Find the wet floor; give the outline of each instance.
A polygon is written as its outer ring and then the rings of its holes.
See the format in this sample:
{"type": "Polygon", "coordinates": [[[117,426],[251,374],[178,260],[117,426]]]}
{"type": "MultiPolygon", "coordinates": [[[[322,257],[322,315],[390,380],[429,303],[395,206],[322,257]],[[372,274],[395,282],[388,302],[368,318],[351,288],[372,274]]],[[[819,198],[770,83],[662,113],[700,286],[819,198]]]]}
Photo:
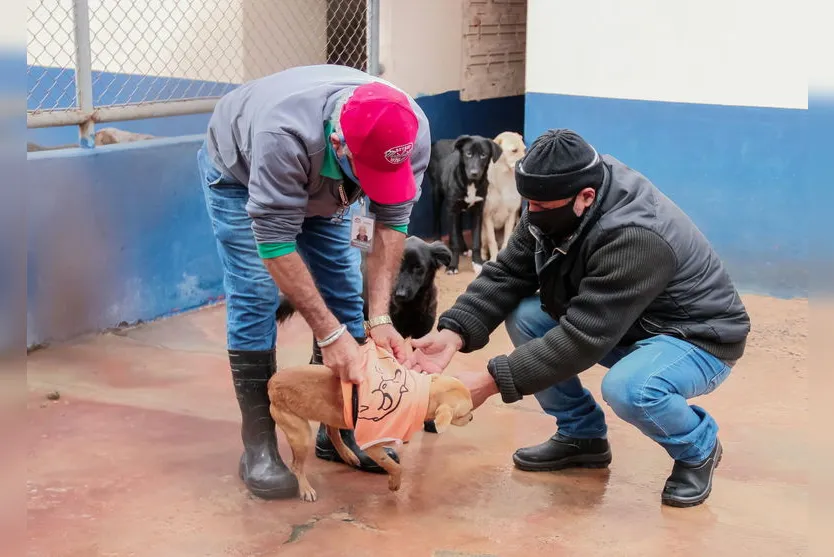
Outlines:
{"type": "MultiPolygon", "coordinates": [[[[672,463],[661,449],[605,408],[614,460],[609,470],[527,473],[514,470],[510,456],[517,447],[538,443],[554,433],[554,424],[531,399],[507,406],[496,398],[483,405],[470,425],[441,435],[421,433],[400,452],[405,469],[401,492],[389,493],[385,478],[310,458],[307,472],[320,497],[319,502],[257,500],[249,495],[236,476],[240,448],[239,417],[225,358],[224,307],[218,306],[121,332],[90,336],[29,355],[29,414],[31,435],[28,486],[29,554],[43,557],[317,556],[516,556],[561,555],[662,556],[782,556],[806,554],[808,521],[806,333],[806,302],[745,297],[754,325],[748,352],[721,388],[698,401],[717,418],[725,454],[709,501],[700,507],[679,510],[660,506],[659,497],[672,463]],[[58,401],[48,400],[47,393],[60,392],[58,401]]],[[[312,336],[299,318],[281,328],[279,360],[284,366],[307,361],[312,336]]],[[[450,373],[482,366],[490,356],[511,349],[502,326],[482,353],[455,356],[450,373]]],[[[444,307],[472,276],[441,277],[444,307]]],[[[587,387],[598,397],[602,368],[583,373],[587,387]]]]}

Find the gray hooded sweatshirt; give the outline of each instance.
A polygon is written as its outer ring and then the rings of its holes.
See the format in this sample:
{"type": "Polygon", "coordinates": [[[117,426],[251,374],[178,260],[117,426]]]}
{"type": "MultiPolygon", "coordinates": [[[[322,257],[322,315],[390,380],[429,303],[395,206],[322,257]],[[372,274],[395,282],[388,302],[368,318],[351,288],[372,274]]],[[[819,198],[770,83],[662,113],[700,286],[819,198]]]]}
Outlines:
{"type": "MultiPolygon", "coordinates": [[[[375,81],[388,83],[362,71],[339,65],[315,65],[293,68],[249,82],[221,97],[209,122],[206,144],[209,157],[221,173],[248,187],[249,199],[246,208],[253,221],[253,231],[258,245],[294,243],[305,218],[314,216],[333,217],[344,204],[338,188],[345,180],[325,133],[325,128],[341,95],[360,85],[375,81]]],[[[409,96],[419,126],[411,161],[418,191],[412,201],[396,205],[379,205],[371,203],[369,209],[380,223],[393,227],[402,227],[408,224],[413,206],[420,197],[422,179],[428,164],[431,140],[428,119],[414,100],[409,96]]]]}

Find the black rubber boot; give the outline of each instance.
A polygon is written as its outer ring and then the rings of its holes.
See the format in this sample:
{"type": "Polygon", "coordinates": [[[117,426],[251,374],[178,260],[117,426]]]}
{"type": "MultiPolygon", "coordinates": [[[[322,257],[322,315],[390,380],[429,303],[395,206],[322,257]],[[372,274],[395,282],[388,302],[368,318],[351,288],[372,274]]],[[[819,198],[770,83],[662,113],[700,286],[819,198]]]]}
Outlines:
{"type": "Polygon", "coordinates": [[[555,471],[573,467],[586,468],[605,468],[610,464],[612,457],[608,440],[603,438],[589,439],[573,439],[557,433],[545,442],[536,446],[518,449],[513,456],[513,462],[517,468],[527,471],[555,471]]]}
{"type": "MultiPolygon", "coordinates": [[[[360,450],[355,440],[354,435],[352,430],[344,430],[340,429],[340,434],[346,446],[352,450],[357,456],[360,462],[358,469],[363,471],[373,473],[384,474],[387,472],[368,456],[365,452],[360,450]]],[[[315,454],[317,458],[332,462],[344,463],[327,435],[325,427],[322,423],[316,437],[315,454]]],[[[323,365],[323,362],[321,350],[314,341],[313,346],[313,354],[309,363],[319,365],[323,365]]],[[[389,448],[385,448],[387,456],[399,464],[399,458],[395,451],[389,448]]],[[[356,339],[360,344],[364,343],[365,339],[356,339]]]]}
{"type": "Polygon", "coordinates": [[[265,499],[275,499],[292,498],[298,496],[298,481],[283,462],[278,453],[275,424],[270,414],[267,382],[276,371],[275,351],[244,351],[228,350],[234,386],[241,413],[242,421],[241,433],[244,449],[239,465],[239,476],[252,494],[265,499]]]}
{"type": "Polygon", "coordinates": [[[703,462],[696,464],[691,464],[675,461],[672,472],[665,483],[661,499],[663,504],[675,507],[691,507],[703,503],[711,493],[714,472],[721,460],[723,451],[720,441],[716,440],[715,447],[711,453],[703,462]]]}

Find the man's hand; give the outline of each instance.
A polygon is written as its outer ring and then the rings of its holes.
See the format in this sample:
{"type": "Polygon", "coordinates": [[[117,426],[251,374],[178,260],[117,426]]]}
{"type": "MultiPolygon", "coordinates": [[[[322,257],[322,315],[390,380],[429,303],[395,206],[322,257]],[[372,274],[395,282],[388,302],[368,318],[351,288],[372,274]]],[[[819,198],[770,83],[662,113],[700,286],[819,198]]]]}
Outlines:
{"type": "Polygon", "coordinates": [[[442,373],[448,365],[455,353],[463,347],[463,339],[456,333],[447,329],[431,333],[419,339],[414,339],[410,342],[415,349],[413,354],[406,364],[411,369],[432,374],[442,373]]]}
{"type": "Polygon", "coordinates": [[[323,364],[328,367],[344,381],[358,384],[361,383],[363,375],[362,370],[363,363],[358,344],[354,338],[346,331],[334,343],[322,348],[323,364]]]}
{"type": "Polygon", "coordinates": [[[369,335],[376,345],[392,353],[399,363],[404,364],[411,357],[413,352],[410,346],[390,323],[373,327],[369,330],[369,335]]]}
{"type": "Polygon", "coordinates": [[[479,407],[490,397],[499,393],[498,387],[490,373],[485,371],[469,371],[454,375],[461,380],[470,392],[473,403],[473,410],[479,407]]]}

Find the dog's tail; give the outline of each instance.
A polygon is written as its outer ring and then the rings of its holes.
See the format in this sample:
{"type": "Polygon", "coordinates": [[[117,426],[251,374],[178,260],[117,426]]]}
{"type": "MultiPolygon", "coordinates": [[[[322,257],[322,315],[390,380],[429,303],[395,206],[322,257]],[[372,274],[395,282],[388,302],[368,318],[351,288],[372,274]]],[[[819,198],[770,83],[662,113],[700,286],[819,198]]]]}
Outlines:
{"type": "Polygon", "coordinates": [[[286,297],[282,297],[278,307],[276,311],[276,320],[279,325],[286,321],[295,314],[296,310],[293,305],[291,301],[286,297]]]}

